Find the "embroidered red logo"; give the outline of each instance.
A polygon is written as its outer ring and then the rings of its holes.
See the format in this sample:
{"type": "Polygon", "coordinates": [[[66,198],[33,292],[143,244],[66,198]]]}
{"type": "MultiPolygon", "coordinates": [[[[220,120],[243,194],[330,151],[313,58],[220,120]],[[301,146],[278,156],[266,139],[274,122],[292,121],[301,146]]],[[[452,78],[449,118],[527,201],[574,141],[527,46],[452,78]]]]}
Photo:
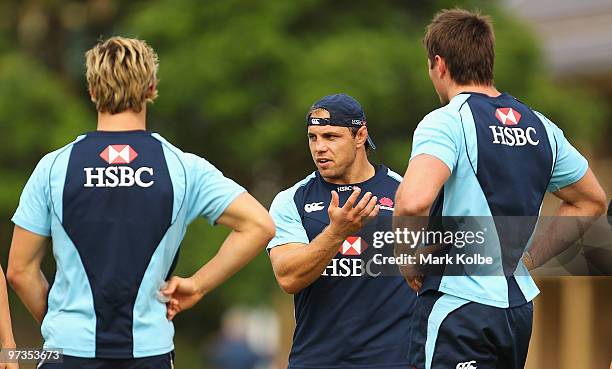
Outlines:
{"type": "Polygon", "coordinates": [[[339,252],[344,255],[349,256],[353,256],[360,255],[368,246],[366,242],[360,237],[356,236],[347,237],[340,247],[339,252]]]}
{"type": "Polygon", "coordinates": [[[100,153],[100,157],[108,163],[111,164],[128,164],[132,162],[139,154],[129,145],[109,145],[100,153]]]}
{"type": "Polygon", "coordinates": [[[379,200],[379,204],[382,206],[389,207],[393,207],[394,203],[392,202],[394,201],[387,197],[384,197],[379,200]]]}
{"type": "Polygon", "coordinates": [[[515,110],[511,108],[497,108],[495,114],[496,118],[504,125],[517,125],[521,118],[521,114],[515,110]]]}

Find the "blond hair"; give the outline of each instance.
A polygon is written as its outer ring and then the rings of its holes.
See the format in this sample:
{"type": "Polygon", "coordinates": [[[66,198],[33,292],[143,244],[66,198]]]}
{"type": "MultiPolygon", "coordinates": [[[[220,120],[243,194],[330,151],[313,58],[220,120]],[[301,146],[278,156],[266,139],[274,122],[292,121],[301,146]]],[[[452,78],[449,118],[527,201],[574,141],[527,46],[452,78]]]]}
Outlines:
{"type": "Polygon", "coordinates": [[[130,109],[139,113],[146,102],[153,102],[157,96],[157,82],[158,58],[156,53],[145,41],[120,37],[111,37],[105,41],[101,41],[85,54],[86,58],[86,76],[91,99],[95,103],[97,111],[115,114],[130,109]]]}

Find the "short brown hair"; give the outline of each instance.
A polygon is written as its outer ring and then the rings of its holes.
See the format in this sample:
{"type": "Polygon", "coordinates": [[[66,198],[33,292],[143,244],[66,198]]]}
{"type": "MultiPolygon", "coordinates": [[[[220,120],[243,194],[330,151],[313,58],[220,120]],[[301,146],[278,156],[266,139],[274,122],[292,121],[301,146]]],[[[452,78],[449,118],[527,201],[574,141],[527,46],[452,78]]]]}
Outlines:
{"type": "Polygon", "coordinates": [[[145,41],[120,37],[112,37],[105,41],[101,41],[90,50],[86,52],[86,75],[91,98],[99,112],[118,113],[130,109],[136,112],[140,112],[144,103],[153,101],[157,96],[156,87],[151,91],[151,87],[157,85],[158,56],[145,41]]]}
{"type": "Polygon", "coordinates": [[[461,85],[471,84],[490,85],[493,81],[494,55],[494,33],[490,17],[483,15],[478,11],[471,12],[463,9],[445,9],[435,15],[432,21],[427,27],[424,42],[432,68],[435,61],[435,56],[438,55],[444,59],[449,69],[451,78],[457,83],[461,85]]]}

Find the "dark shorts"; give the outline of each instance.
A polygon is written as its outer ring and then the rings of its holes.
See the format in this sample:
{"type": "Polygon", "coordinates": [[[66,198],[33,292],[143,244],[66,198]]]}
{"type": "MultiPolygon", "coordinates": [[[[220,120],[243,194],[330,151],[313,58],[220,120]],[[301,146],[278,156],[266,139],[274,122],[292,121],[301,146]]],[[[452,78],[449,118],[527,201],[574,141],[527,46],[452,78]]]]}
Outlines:
{"type": "Polygon", "coordinates": [[[39,363],[38,369],[174,369],[174,351],[166,354],[142,358],[128,359],[101,359],[81,358],[63,355],[63,363],[39,363]]]}
{"type": "Polygon", "coordinates": [[[516,307],[506,308],[499,308],[472,302],[436,291],[428,291],[417,297],[408,360],[417,369],[523,369],[527,355],[532,328],[533,306],[531,302],[516,307]]]}

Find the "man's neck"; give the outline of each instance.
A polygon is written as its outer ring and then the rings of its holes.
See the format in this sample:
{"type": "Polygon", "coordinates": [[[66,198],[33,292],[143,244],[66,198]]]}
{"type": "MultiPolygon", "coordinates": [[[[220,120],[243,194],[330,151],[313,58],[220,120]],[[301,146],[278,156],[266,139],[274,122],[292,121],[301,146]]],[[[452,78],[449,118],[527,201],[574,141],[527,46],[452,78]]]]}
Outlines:
{"type": "Polygon", "coordinates": [[[120,113],[112,114],[104,112],[98,112],[97,130],[102,131],[121,131],[144,130],[146,129],[146,106],[138,113],[130,109],[120,113]]]}
{"type": "Polygon", "coordinates": [[[376,172],[375,167],[369,162],[365,153],[362,155],[358,155],[358,156],[352,166],[348,168],[346,172],[342,177],[334,178],[322,178],[327,182],[339,185],[344,185],[361,183],[366,181],[374,176],[376,172]]]}
{"type": "Polygon", "coordinates": [[[448,95],[450,100],[457,95],[463,92],[472,92],[481,93],[491,97],[498,97],[501,93],[497,90],[493,84],[489,85],[477,85],[473,84],[465,85],[459,85],[455,84],[449,88],[448,95]]]}

